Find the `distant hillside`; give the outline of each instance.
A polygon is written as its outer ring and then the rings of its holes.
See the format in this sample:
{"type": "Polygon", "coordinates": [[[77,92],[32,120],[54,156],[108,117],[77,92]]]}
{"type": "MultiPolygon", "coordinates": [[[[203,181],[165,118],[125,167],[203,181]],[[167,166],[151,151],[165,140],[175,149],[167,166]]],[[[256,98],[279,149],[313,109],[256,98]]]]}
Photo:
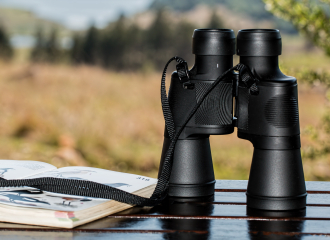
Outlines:
{"type": "Polygon", "coordinates": [[[163,8],[165,7],[178,12],[185,12],[190,11],[196,7],[196,6],[201,4],[210,6],[215,7],[220,5],[230,10],[233,14],[237,15],[236,18],[242,18],[247,17],[255,21],[269,21],[273,22],[274,28],[279,28],[282,32],[291,33],[297,33],[297,32],[291,23],[285,21],[275,17],[265,9],[265,4],[260,0],[250,0],[246,1],[242,0],[210,0],[206,1],[200,0],[182,0],[178,1],[174,0],[154,0],[149,8],[153,10],[163,8]]]}
{"type": "Polygon", "coordinates": [[[49,20],[43,19],[36,17],[32,12],[22,10],[5,8],[0,8],[0,25],[2,25],[6,28],[7,32],[11,35],[34,35],[37,28],[43,28],[46,34],[50,32],[52,29],[56,28],[58,32],[61,36],[69,35],[70,31],[60,24],[53,22],[49,20]]]}

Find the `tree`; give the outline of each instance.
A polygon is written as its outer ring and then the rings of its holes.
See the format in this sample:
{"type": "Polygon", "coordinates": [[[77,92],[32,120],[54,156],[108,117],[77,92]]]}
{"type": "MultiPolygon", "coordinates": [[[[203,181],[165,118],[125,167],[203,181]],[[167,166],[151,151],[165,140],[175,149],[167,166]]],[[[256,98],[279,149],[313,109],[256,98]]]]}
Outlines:
{"type": "MultiPolygon", "coordinates": [[[[296,0],[263,0],[266,4],[267,9],[277,16],[289,21],[296,27],[298,31],[316,45],[323,49],[326,54],[330,57],[330,21],[326,7],[330,7],[330,0],[321,0],[317,2],[313,0],[306,0],[302,1],[296,0]],[[322,1],[324,5],[320,4],[322,1]]],[[[319,137],[318,134],[315,134],[314,141],[318,143],[318,149],[310,146],[308,151],[303,151],[303,157],[313,159],[330,153],[330,110],[328,107],[328,111],[323,118],[323,122],[322,123],[323,127],[321,130],[322,134],[328,134],[326,142],[319,137]]],[[[311,84],[318,82],[322,82],[329,92],[330,88],[330,75],[326,72],[318,72],[313,69],[309,69],[304,66],[304,69],[300,69],[293,74],[300,79],[311,84]]],[[[327,97],[330,102],[329,93],[327,97]]]]}
{"type": "Polygon", "coordinates": [[[35,62],[40,62],[44,60],[44,48],[45,42],[43,29],[40,26],[36,32],[35,37],[35,44],[32,50],[31,51],[30,59],[35,62]]]}
{"type": "Polygon", "coordinates": [[[170,25],[169,20],[166,15],[167,14],[166,10],[162,9],[161,9],[156,12],[156,16],[154,21],[150,27],[147,32],[149,46],[153,49],[164,49],[168,48],[171,44],[172,36],[171,28],[170,25]]]}
{"type": "MultiPolygon", "coordinates": [[[[132,23],[127,29],[125,34],[126,38],[126,45],[125,50],[123,53],[123,60],[126,67],[133,70],[140,69],[142,68],[145,61],[145,55],[142,48],[144,43],[143,40],[144,34],[143,36],[144,31],[140,29],[138,25],[132,23]]],[[[124,66],[123,64],[122,67],[124,66]]]]}
{"type": "Polygon", "coordinates": [[[181,1],[173,0],[155,0],[151,3],[150,8],[150,9],[155,10],[163,9],[164,7],[168,7],[175,10],[180,11],[187,11],[192,9],[198,4],[202,2],[201,0],[179,0],[181,1]]]}
{"type": "Polygon", "coordinates": [[[211,22],[209,22],[207,27],[210,28],[214,29],[223,28],[223,23],[222,21],[217,14],[218,13],[214,10],[211,16],[210,21],[211,22]]]}
{"type": "MultiPolygon", "coordinates": [[[[316,5],[314,0],[306,0],[302,1],[296,0],[263,0],[266,5],[266,9],[267,9],[277,16],[293,23],[297,30],[301,33],[316,45],[322,48],[329,57],[330,55],[330,21],[326,9],[320,4],[316,5]]],[[[330,0],[320,0],[326,5],[330,6],[330,0]]]]}
{"type": "Polygon", "coordinates": [[[13,49],[11,45],[8,37],[4,28],[0,26],[0,58],[7,60],[11,58],[12,58],[14,51],[13,53],[13,49]]]}
{"type": "Polygon", "coordinates": [[[159,70],[163,69],[164,62],[175,54],[173,44],[174,46],[176,36],[173,34],[173,30],[171,27],[171,23],[167,16],[167,13],[165,9],[161,9],[156,12],[156,16],[154,21],[150,27],[145,33],[146,39],[145,38],[146,44],[144,50],[144,52],[148,54],[148,60],[151,60],[152,64],[159,70]]]}
{"type": "Polygon", "coordinates": [[[57,30],[54,28],[51,32],[48,39],[45,38],[43,28],[40,27],[36,32],[35,37],[35,44],[31,52],[31,53],[30,57],[32,61],[37,62],[45,62],[54,63],[59,61],[62,55],[61,50],[59,46],[58,39],[57,30]]]}
{"type": "Polygon", "coordinates": [[[76,33],[73,37],[72,42],[72,46],[69,52],[70,57],[73,63],[78,64],[83,62],[82,51],[82,47],[83,37],[81,35],[77,34],[76,33]]]}
{"type": "Polygon", "coordinates": [[[93,26],[91,26],[88,30],[84,40],[82,44],[82,49],[83,53],[82,58],[83,62],[87,64],[96,64],[97,60],[98,46],[98,30],[93,26]]]}
{"type": "Polygon", "coordinates": [[[184,58],[191,65],[194,61],[194,56],[192,53],[192,46],[191,48],[192,40],[192,35],[195,28],[191,23],[184,21],[180,21],[175,28],[174,32],[175,40],[173,41],[174,49],[175,53],[173,54],[184,58]]]}
{"type": "Polygon", "coordinates": [[[103,36],[101,40],[101,53],[102,65],[105,67],[114,69],[119,70],[125,68],[125,61],[124,56],[127,50],[129,44],[127,41],[128,37],[127,36],[128,32],[126,24],[126,17],[122,14],[117,21],[112,24],[104,31],[103,36]]]}
{"type": "Polygon", "coordinates": [[[60,60],[61,56],[61,50],[59,46],[57,30],[54,28],[50,34],[49,38],[45,43],[44,49],[45,57],[45,61],[52,63],[58,62],[60,60]]]}

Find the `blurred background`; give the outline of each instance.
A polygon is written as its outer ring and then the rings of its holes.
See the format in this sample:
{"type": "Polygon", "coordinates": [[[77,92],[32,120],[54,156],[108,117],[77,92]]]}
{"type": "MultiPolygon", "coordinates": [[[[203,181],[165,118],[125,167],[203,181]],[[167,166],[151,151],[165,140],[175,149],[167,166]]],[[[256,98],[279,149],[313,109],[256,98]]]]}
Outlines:
{"type": "MultiPolygon", "coordinates": [[[[276,28],[281,31],[283,42],[283,53],[280,59],[281,69],[285,74],[297,77],[299,85],[299,105],[302,140],[302,154],[306,180],[330,180],[330,111],[329,107],[330,93],[330,41],[329,0],[245,0],[188,0],[127,0],[123,1],[109,0],[0,0],[0,159],[28,159],[48,162],[58,167],[77,165],[91,166],[156,177],[162,148],[164,122],[161,109],[160,90],[161,71],[169,58],[175,55],[185,58],[192,67],[194,61],[191,52],[191,36],[195,28],[231,28],[237,31],[244,28],[276,28]]],[[[210,136],[216,179],[248,179],[253,150],[249,142],[238,139],[236,133],[225,136],[210,136]]]]}

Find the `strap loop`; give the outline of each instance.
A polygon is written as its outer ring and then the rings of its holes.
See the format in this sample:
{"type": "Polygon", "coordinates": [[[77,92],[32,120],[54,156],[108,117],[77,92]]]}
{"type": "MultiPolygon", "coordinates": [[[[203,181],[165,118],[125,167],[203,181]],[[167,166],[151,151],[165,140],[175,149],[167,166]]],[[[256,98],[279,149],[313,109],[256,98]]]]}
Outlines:
{"type": "Polygon", "coordinates": [[[188,65],[186,61],[182,62],[176,65],[177,72],[179,79],[181,83],[185,83],[185,82],[189,81],[189,74],[188,65]]]}
{"type": "Polygon", "coordinates": [[[257,85],[257,84],[259,81],[252,73],[250,69],[246,66],[240,63],[240,64],[237,65],[237,69],[239,72],[239,76],[240,76],[239,80],[244,86],[250,90],[250,94],[253,95],[258,95],[259,93],[259,89],[257,85]]]}
{"type": "Polygon", "coordinates": [[[177,72],[180,82],[181,82],[184,89],[194,89],[195,85],[195,84],[190,82],[189,79],[190,79],[188,65],[186,61],[183,61],[176,65],[177,72]]]}

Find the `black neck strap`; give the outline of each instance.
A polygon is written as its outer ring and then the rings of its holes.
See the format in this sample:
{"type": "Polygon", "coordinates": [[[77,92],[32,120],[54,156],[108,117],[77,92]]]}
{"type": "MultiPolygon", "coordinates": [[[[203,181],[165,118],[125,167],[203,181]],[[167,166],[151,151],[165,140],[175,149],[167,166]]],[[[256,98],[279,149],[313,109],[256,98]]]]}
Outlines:
{"type": "MultiPolygon", "coordinates": [[[[173,162],[174,149],[177,141],[184,128],[208,95],[228,74],[235,70],[239,71],[243,69],[244,65],[243,64],[239,64],[229,69],[220,76],[217,79],[207,90],[201,97],[199,102],[197,103],[184,122],[181,128],[176,132],[172,114],[170,108],[165,85],[167,67],[174,60],[183,66],[187,66],[186,62],[181,57],[172,57],[167,63],[163,71],[161,82],[161,100],[165,124],[171,140],[170,146],[168,148],[161,173],[154,191],[150,198],[141,197],[113,187],[90,181],[46,177],[44,178],[27,179],[15,180],[7,180],[0,177],[0,187],[22,187],[26,186],[36,188],[45,191],[64,194],[88,197],[109,199],[133,205],[148,206],[154,206],[160,204],[167,195],[167,193],[173,162]]],[[[188,74],[185,79],[184,74],[189,72],[185,69],[180,73],[184,83],[189,78],[188,74]]],[[[252,74],[249,72],[249,77],[254,79],[252,74]]],[[[245,81],[250,81],[249,79],[245,79],[245,81]]]]}

